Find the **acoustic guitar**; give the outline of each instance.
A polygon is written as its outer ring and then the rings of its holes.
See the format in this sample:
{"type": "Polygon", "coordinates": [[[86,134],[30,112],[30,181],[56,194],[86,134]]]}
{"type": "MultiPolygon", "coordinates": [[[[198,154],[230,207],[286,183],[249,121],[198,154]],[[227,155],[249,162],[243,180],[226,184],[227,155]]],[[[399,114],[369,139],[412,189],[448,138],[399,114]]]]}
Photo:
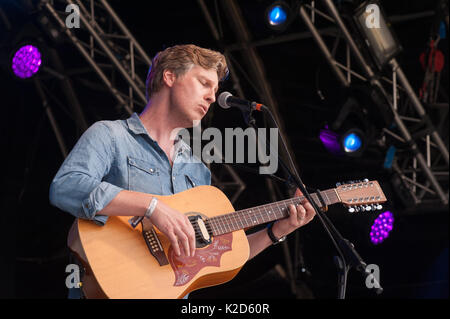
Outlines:
{"type": "MultiPolygon", "coordinates": [[[[224,283],[232,279],[244,265],[249,257],[249,246],[244,230],[265,223],[288,217],[288,204],[299,205],[305,197],[297,197],[251,208],[235,211],[231,203],[223,192],[212,186],[198,186],[170,196],[153,195],[176,210],[187,215],[193,226],[196,233],[196,252],[193,257],[176,256],[167,238],[145,218],[138,227],[133,227],[128,217],[120,216],[110,216],[105,226],[99,226],[89,220],[77,219],[69,232],[68,245],[83,267],[83,273],[81,287],[86,298],[105,298],[134,299],[147,298],[168,299],[181,298],[193,290],[224,283]]],[[[320,208],[337,203],[341,203],[348,207],[350,211],[370,211],[379,209],[386,198],[378,182],[367,181],[350,184],[312,194],[311,197],[320,208]]]]}

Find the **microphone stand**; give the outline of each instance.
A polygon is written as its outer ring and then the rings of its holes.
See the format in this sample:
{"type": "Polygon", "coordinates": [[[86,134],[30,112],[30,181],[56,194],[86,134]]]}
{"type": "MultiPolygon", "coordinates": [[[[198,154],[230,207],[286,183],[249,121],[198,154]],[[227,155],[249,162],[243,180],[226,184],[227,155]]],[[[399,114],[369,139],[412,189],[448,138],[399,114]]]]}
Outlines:
{"type": "MultiPolygon", "coordinates": [[[[311,197],[298,174],[293,174],[283,160],[278,155],[278,162],[290,180],[294,182],[314,208],[315,212],[332,241],[338,252],[339,256],[335,256],[335,263],[338,269],[338,299],[345,299],[348,272],[353,267],[364,276],[366,284],[369,278],[374,281],[373,286],[377,294],[382,293],[383,289],[377,280],[367,268],[367,264],[362,259],[355,249],[353,244],[342,236],[325,214],[319,209],[317,205],[311,197]]],[[[254,109],[250,108],[243,112],[244,119],[247,125],[253,128],[257,131],[256,121],[252,114],[254,109]]],[[[262,105],[260,109],[267,113],[278,130],[279,126],[271,112],[266,106],[262,105]]],[[[295,171],[290,153],[282,136],[280,136],[287,155],[294,171],[295,171]]],[[[319,189],[316,193],[323,203],[319,189]]],[[[269,148],[272,155],[272,147],[269,140],[269,148]]]]}

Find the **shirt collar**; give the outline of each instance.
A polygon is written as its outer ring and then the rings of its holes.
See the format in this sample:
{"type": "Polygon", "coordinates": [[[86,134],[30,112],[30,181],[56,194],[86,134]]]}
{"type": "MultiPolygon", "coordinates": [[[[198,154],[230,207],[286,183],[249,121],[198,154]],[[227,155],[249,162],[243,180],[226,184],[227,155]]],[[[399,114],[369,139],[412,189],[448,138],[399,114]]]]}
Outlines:
{"type": "MultiPolygon", "coordinates": [[[[144,134],[148,135],[151,139],[153,141],[154,141],[149,134],[145,128],[136,112],[135,112],[126,120],[128,125],[128,128],[135,134],[144,134]]],[[[180,153],[189,152],[190,152],[191,149],[189,145],[182,140],[178,135],[174,142],[175,149],[180,153]]]]}
{"type": "Polygon", "coordinates": [[[128,127],[133,133],[138,134],[146,134],[150,136],[145,128],[142,123],[137,113],[133,113],[127,120],[128,127]]]}

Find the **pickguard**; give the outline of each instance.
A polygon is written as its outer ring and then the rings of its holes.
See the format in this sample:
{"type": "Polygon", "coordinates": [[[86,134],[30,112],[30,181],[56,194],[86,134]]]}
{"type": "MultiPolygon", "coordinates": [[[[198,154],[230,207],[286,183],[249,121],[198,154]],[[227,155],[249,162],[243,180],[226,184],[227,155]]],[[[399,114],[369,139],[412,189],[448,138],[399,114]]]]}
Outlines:
{"type": "Polygon", "coordinates": [[[232,233],[222,235],[213,237],[210,245],[200,249],[196,249],[194,257],[180,256],[176,256],[172,246],[169,247],[168,256],[169,261],[175,274],[175,279],[174,286],[182,286],[190,282],[201,269],[208,266],[220,267],[220,261],[222,254],[232,249],[232,233]]]}

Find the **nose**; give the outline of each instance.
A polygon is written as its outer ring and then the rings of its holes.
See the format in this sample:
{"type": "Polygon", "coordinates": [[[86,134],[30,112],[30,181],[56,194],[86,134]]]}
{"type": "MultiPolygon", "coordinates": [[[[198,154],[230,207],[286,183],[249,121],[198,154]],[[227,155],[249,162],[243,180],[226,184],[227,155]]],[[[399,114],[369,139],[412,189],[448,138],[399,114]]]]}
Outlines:
{"type": "Polygon", "coordinates": [[[205,100],[210,104],[214,103],[216,100],[216,95],[214,90],[212,89],[213,90],[209,90],[207,94],[205,96],[205,100]]]}

